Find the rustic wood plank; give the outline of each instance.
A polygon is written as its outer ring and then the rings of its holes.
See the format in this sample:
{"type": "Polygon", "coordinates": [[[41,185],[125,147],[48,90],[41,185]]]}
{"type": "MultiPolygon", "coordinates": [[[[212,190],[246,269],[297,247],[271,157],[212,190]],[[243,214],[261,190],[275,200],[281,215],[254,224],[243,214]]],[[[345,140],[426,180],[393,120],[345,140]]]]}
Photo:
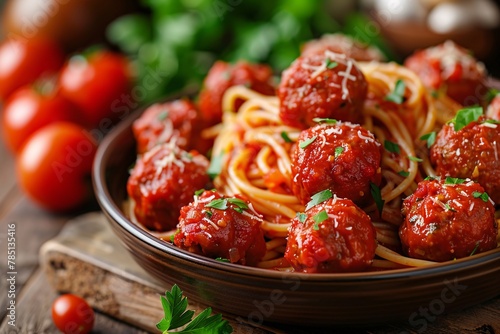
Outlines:
{"type": "MultiPolygon", "coordinates": [[[[17,333],[21,334],[46,333],[60,333],[53,323],[51,316],[51,306],[57,295],[55,290],[48,288],[48,284],[47,279],[44,273],[38,269],[30,279],[19,298],[16,310],[16,327],[8,325],[8,321],[4,321],[0,327],[0,333],[17,333]]],[[[123,323],[97,312],[96,315],[93,333],[110,333],[133,334],[145,334],[146,332],[123,323]]]]}
{"type": "MultiPolygon", "coordinates": [[[[94,307],[117,318],[149,331],[155,332],[154,325],[162,316],[159,294],[163,292],[160,284],[146,273],[134,262],[104,221],[102,214],[90,214],[71,221],[65,228],[60,236],[44,245],[41,254],[41,261],[52,285],[59,291],[69,291],[85,296],[94,307]]],[[[335,333],[372,333],[376,334],[389,333],[397,334],[423,332],[432,334],[451,333],[500,333],[500,296],[490,301],[463,311],[439,316],[425,322],[411,322],[392,324],[378,328],[358,330],[335,328],[335,333]]],[[[311,333],[311,328],[303,328],[269,325],[264,328],[245,327],[229,318],[237,333],[278,333],[301,334],[311,333]]],[[[314,328],[314,334],[332,333],[332,328],[322,330],[314,328]]],[[[207,306],[192,304],[192,309],[197,313],[207,306]]]]}
{"type": "MultiPolygon", "coordinates": [[[[13,271],[17,273],[15,275],[16,297],[18,297],[20,292],[32,273],[38,266],[38,257],[39,249],[43,243],[57,235],[69,217],[62,215],[54,215],[47,213],[30,202],[27,198],[20,196],[15,202],[14,206],[0,218],[0,252],[2,259],[0,262],[0,272],[5,273],[13,271]],[[16,254],[15,263],[15,269],[12,270],[7,268],[7,233],[9,224],[15,224],[15,250],[16,254]]],[[[2,292],[8,291],[8,281],[2,276],[0,283],[0,315],[3,319],[6,313],[6,308],[8,301],[8,295],[2,292]]]]}
{"type": "MultiPolygon", "coordinates": [[[[0,140],[0,204],[0,216],[4,212],[3,205],[8,197],[10,197],[11,193],[16,190],[15,164],[14,159],[12,155],[7,149],[4,144],[2,140],[0,140]]],[[[0,138],[2,138],[2,132],[0,126],[0,138]]]]}

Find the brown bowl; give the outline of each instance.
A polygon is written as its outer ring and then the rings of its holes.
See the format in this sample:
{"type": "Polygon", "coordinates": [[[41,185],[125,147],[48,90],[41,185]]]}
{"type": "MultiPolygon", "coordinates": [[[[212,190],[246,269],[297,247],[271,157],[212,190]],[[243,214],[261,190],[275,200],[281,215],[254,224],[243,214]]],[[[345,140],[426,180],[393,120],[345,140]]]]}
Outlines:
{"type": "Polygon", "coordinates": [[[370,326],[391,322],[402,321],[416,328],[427,320],[420,308],[426,308],[434,316],[480,303],[500,294],[500,249],[420,269],[404,269],[366,273],[322,274],[287,273],[220,262],[182,250],[148,233],[130,221],[121,207],[126,198],[126,185],[129,168],[135,160],[135,143],[131,130],[131,123],[141,113],[139,112],[123,122],[106,137],[99,147],[95,161],[93,172],[94,185],[97,198],[114,231],[135,259],[145,270],[165,284],[165,289],[169,289],[175,282],[190,299],[214,308],[224,313],[238,316],[239,320],[258,325],[267,322],[306,326],[326,326],[331,325],[355,327],[370,326]]]}

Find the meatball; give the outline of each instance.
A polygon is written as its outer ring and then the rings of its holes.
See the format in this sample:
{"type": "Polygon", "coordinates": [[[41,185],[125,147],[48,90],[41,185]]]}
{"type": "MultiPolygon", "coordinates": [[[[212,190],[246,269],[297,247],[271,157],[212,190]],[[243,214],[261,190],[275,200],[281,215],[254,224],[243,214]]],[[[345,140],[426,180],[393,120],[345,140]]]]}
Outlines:
{"type": "Polygon", "coordinates": [[[443,89],[450,98],[463,105],[473,105],[482,103],[487,91],[485,84],[486,72],[484,65],[476,60],[468,51],[460,47],[451,41],[448,41],[443,44],[416,52],[405,60],[405,66],[414,71],[421,79],[426,87],[435,90],[443,89]]]}
{"type": "Polygon", "coordinates": [[[158,145],[140,157],[131,172],[127,185],[128,194],[135,204],[134,210],[135,218],[148,229],[158,231],[164,231],[174,229],[178,222],[181,208],[191,202],[193,194],[200,189],[210,186],[210,179],[207,173],[209,162],[207,158],[195,151],[187,152],[177,147],[173,141],[167,144],[158,145]]]}
{"type": "Polygon", "coordinates": [[[296,144],[292,150],[292,191],[298,197],[302,204],[307,203],[313,195],[327,188],[339,197],[347,198],[358,204],[363,204],[370,197],[370,182],[379,185],[381,181],[381,145],[370,132],[359,125],[355,125],[348,122],[338,122],[334,124],[321,124],[302,131],[296,144]]]}
{"type": "Polygon", "coordinates": [[[497,228],[494,216],[494,207],[485,194],[483,187],[471,180],[458,180],[449,178],[438,180],[424,180],[419,183],[415,192],[404,200],[403,207],[404,222],[400,227],[399,234],[404,252],[410,257],[435,261],[445,261],[469,256],[474,253],[483,252],[497,247],[497,228]]]}
{"type": "Polygon", "coordinates": [[[196,107],[190,100],[177,100],[170,102],[153,104],[145,110],[141,117],[134,121],[132,128],[134,136],[137,142],[137,150],[139,154],[145,153],[153,147],[159,144],[165,143],[173,139],[179,147],[186,150],[192,149],[195,135],[199,134],[200,126],[200,121],[196,107]]]}
{"type": "Polygon", "coordinates": [[[245,265],[255,265],[262,259],[266,252],[266,245],[261,225],[262,217],[252,209],[252,205],[242,197],[238,196],[230,198],[224,196],[216,191],[204,191],[195,201],[182,208],[177,231],[174,237],[174,244],[179,247],[188,251],[214,258],[220,257],[227,259],[232,263],[237,263],[245,265]]]}
{"type": "Polygon", "coordinates": [[[500,125],[487,122],[485,117],[481,116],[477,121],[473,121],[458,131],[455,131],[453,123],[449,123],[443,126],[437,135],[436,140],[430,151],[430,158],[432,163],[435,167],[437,172],[440,176],[449,176],[461,178],[470,178],[480,183],[495,203],[500,203],[500,125]]]}
{"type": "Polygon", "coordinates": [[[367,94],[368,85],[363,74],[352,59],[344,55],[325,50],[324,54],[299,57],[293,62],[291,66],[282,73],[282,79],[278,89],[278,95],[280,102],[280,111],[279,115],[282,121],[287,125],[299,128],[306,128],[315,125],[314,118],[327,118],[358,123],[362,123],[362,107],[367,94]]]}
{"type": "Polygon", "coordinates": [[[384,55],[376,48],[363,43],[343,34],[338,33],[336,34],[328,34],[324,35],[319,39],[312,40],[304,44],[301,54],[303,56],[318,55],[324,55],[324,51],[328,50],[337,53],[344,54],[357,61],[384,61],[385,59],[384,55]]]}
{"type": "MultiPolygon", "coordinates": [[[[242,61],[235,64],[231,64],[221,61],[217,61],[209,71],[204,81],[202,90],[199,95],[199,108],[204,118],[209,125],[213,125],[221,122],[223,113],[222,106],[223,96],[227,89],[233,86],[240,85],[244,85],[264,95],[275,95],[275,89],[272,83],[272,70],[268,65],[252,64],[242,61]]],[[[236,111],[241,105],[240,101],[235,107],[236,111]]]]}
{"type": "Polygon", "coordinates": [[[486,115],[489,118],[498,121],[500,121],[500,95],[497,94],[491,101],[487,108],[486,115]]]}
{"type": "Polygon", "coordinates": [[[289,229],[288,240],[284,256],[296,271],[311,273],[351,272],[367,270],[371,265],[375,256],[376,242],[376,232],[369,216],[350,200],[334,197],[315,206],[294,218],[289,229]]]}

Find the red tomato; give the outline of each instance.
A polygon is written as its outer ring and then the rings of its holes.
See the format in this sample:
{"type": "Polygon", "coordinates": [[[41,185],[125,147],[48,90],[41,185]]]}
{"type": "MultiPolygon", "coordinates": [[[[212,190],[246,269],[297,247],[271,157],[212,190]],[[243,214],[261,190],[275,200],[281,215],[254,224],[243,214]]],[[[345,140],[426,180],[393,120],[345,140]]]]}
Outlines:
{"type": "Polygon", "coordinates": [[[65,294],[60,296],[53,302],[52,309],[52,316],[54,323],[59,330],[66,334],[82,334],[89,333],[92,329],[95,319],[95,315],[93,310],[85,300],[73,294],[65,294]]]}
{"type": "Polygon", "coordinates": [[[32,39],[24,41],[11,39],[6,41],[0,45],[0,97],[3,101],[18,88],[27,84],[31,83],[41,76],[58,71],[62,66],[64,62],[64,55],[59,46],[55,43],[51,41],[43,39],[32,39]]]}
{"type": "Polygon", "coordinates": [[[100,121],[107,118],[113,121],[117,121],[119,115],[113,113],[113,105],[122,98],[130,90],[130,77],[128,69],[128,62],[123,56],[107,51],[97,51],[85,57],[80,55],[71,58],[61,72],[60,83],[62,94],[79,106],[82,110],[90,127],[98,127],[100,121]]]}
{"type": "Polygon", "coordinates": [[[13,152],[18,153],[22,145],[32,133],[44,126],[57,121],[65,121],[76,122],[81,117],[81,113],[77,107],[71,102],[53,90],[46,94],[39,91],[32,87],[23,87],[12,94],[7,100],[3,110],[2,121],[4,140],[7,145],[13,152]]]}
{"type": "Polygon", "coordinates": [[[17,162],[17,170],[20,184],[28,196],[45,208],[58,212],[72,210],[85,203],[91,193],[90,178],[91,168],[97,145],[90,135],[80,126],[66,122],[58,122],[46,126],[33,133],[20,151],[17,162]]]}

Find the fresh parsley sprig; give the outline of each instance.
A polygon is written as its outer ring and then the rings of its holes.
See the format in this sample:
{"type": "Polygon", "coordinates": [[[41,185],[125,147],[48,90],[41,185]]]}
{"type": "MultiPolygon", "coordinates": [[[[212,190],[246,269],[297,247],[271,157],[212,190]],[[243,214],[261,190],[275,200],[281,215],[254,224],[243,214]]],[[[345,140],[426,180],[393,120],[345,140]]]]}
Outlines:
{"type": "Polygon", "coordinates": [[[388,94],[385,98],[385,100],[393,102],[397,104],[402,104],[404,101],[404,96],[406,88],[405,82],[401,79],[398,79],[395,84],[394,90],[388,94]]]}
{"type": "Polygon", "coordinates": [[[165,292],[165,296],[161,296],[161,301],[164,312],[164,318],[159,321],[156,325],[157,329],[164,334],[174,333],[178,333],[185,334],[228,334],[233,332],[233,329],[229,323],[223,319],[221,314],[211,315],[212,311],[210,307],[204,310],[193,319],[194,311],[187,310],[188,302],[187,298],[182,295],[182,290],[175,284],[171,290],[165,292]],[[186,327],[179,331],[175,330],[186,325],[186,327]]]}
{"type": "Polygon", "coordinates": [[[456,115],[450,122],[455,125],[454,126],[454,131],[459,131],[470,123],[478,120],[479,118],[483,113],[483,108],[481,107],[470,107],[459,110],[456,115]]]}

